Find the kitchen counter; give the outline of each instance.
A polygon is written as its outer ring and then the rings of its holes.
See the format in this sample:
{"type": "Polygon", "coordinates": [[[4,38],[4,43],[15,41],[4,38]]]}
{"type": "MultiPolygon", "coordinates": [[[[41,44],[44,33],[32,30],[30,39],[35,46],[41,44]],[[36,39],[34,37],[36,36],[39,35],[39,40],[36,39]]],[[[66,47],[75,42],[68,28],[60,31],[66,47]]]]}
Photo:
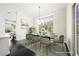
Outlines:
{"type": "Polygon", "coordinates": [[[0,36],[0,40],[2,38],[9,38],[10,37],[9,33],[7,33],[3,36],[0,36]]]}
{"type": "Polygon", "coordinates": [[[9,53],[9,37],[11,37],[7,34],[3,35],[5,36],[0,36],[0,56],[4,56],[9,53]]]}

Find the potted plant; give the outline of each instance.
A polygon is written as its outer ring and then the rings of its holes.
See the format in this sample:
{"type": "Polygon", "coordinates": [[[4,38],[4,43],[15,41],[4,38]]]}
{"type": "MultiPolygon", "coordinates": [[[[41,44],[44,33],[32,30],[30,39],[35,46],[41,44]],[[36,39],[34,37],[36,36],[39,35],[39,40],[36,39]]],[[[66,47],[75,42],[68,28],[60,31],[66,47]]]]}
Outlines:
{"type": "Polygon", "coordinates": [[[36,28],[34,27],[30,27],[29,29],[29,33],[32,34],[32,33],[36,33],[36,28]]]}

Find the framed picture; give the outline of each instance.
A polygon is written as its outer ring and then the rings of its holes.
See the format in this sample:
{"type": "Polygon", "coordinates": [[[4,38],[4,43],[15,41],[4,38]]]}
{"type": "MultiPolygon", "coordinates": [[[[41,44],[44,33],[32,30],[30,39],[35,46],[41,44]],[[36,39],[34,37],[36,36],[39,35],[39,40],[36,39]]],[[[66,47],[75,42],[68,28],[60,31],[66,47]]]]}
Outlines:
{"type": "Polygon", "coordinates": [[[29,26],[26,20],[27,19],[21,18],[21,28],[25,29],[25,27],[26,29],[28,25],[29,26]]]}

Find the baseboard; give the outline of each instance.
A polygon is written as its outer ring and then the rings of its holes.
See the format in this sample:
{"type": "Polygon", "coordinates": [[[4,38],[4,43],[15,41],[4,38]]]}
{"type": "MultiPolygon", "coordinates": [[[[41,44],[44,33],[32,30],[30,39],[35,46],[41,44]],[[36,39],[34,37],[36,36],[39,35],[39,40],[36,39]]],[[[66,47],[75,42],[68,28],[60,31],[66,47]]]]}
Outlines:
{"type": "Polygon", "coordinates": [[[66,48],[67,54],[69,56],[71,56],[70,52],[68,48],[67,43],[64,43],[66,48]]]}

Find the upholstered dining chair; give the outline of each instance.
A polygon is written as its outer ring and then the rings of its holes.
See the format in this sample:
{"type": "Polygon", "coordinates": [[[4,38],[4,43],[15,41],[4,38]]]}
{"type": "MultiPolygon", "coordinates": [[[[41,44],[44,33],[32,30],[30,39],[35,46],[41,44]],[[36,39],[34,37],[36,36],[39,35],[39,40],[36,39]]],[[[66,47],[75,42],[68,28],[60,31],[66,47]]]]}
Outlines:
{"type": "Polygon", "coordinates": [[[26,34],[26,45],[29,45],[27,46],[32,45],[33,39],[32,38],[32,34],[26,34]]]}
{"type": "Polygon", "coordinates": [[[32,38],[33,42],[32,43],[36,51],[37,51],[38,48],[36,47],[39,47],[38,44],[40,41],[40,36],[38,35],[32,35],[32,38]]]}
{"type": "MultiPolygon", "coordinates": [[[[46,50],[46,55],[48,55],[48,48],[49,48],[51,44],[50,39],[50,37],[44,36],[39,36],[41,37],[40,40],[40,49],[43,48],[47,49],[46,50]]],[[[51,48],[50,47],[50,49],[51,49],[51,48]]]]}
{"type": "Polygon", "coordinates": [[[60,35],[58,40],[54,41],[54,43],[58,43],[62,44],[62,50],[64,50],[64,35],[60,35]]]}

